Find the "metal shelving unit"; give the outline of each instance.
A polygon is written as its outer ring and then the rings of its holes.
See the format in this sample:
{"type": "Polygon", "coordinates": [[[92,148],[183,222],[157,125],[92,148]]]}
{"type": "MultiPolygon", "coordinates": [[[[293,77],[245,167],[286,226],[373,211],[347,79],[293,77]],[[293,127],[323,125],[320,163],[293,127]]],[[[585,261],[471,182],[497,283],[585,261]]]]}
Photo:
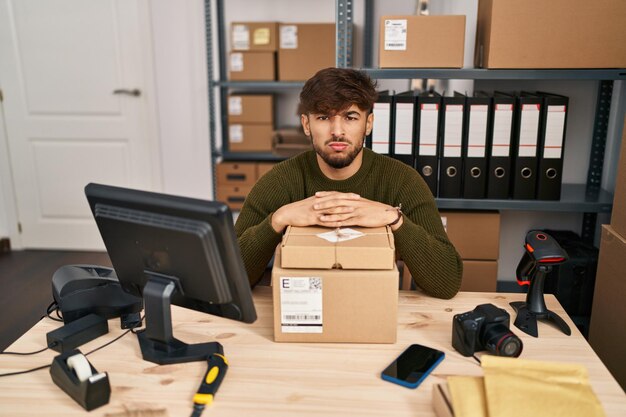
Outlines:
{"type": "MultiPolygon", "coordinates": [[[[438,207],[444,209],[491,210],[513,210],[579,212],[584,213],[582,237],[588,241],[594,241],[597,213],[611,213],[613,195],[600,187],[604,158],[604,150],[607,138],[611,98],[614,80],[626,80],[626,69],[558,69],[552,70],[532,69],[497,70],[468,68],[458,69],[389,69],[363,68],[372,78],[385,79],[462,79],[485,80],[597,80],[600,85],[597,102],[587,184],[563,184],[561,201],[509,200],[436,199],[438,207]]],[[[216,119],[220,119],[223,127],[227,125],[226,113],[222,110],[220,118],[215,115],[214,89],[218,88],[221,103],[224,110],[228,91],[247,90],[277,91],[302,87],[303,83],[274,81],[262,82],[228,81],[226,77],[223,0],[216,0],[216,21],[220,62],[218,80],[213,78],[213,35],[212,0],[205,0],[207,28],[207,53],[208,61],[212,158],[215,163],[219,159],[237,161],[278,161],[285,159],[269,153],[234,153],[227,150],[219,151],[216,146],[215,133],[216,119]]],[[[350,67],[351,59],[353,0],[336,0],[337,44],[337,67],[350,67]]],[[[371,34],[373,24],[373,0],[365,0],[364,57],[364,66],[371,66],[373,42],[371,34]]],[[[223,128],[222,142],[227,145],[226,133],[223,128]]]]}

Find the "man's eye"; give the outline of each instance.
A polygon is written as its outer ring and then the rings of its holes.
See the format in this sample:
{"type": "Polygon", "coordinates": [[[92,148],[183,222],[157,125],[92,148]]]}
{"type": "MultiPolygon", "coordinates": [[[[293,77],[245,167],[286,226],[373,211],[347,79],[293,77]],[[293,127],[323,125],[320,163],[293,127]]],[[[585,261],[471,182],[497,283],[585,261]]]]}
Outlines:
{"type": "Polygon", "coordinates": [[[350,121],[353,121],[358,120],[358,117],[354,116],[346,116],[346,119],[350,121]]]}
{"type": "Polygon", "coordinates": [[[317,116],[317,120],[328,120],[328,116],[317,116]]]}

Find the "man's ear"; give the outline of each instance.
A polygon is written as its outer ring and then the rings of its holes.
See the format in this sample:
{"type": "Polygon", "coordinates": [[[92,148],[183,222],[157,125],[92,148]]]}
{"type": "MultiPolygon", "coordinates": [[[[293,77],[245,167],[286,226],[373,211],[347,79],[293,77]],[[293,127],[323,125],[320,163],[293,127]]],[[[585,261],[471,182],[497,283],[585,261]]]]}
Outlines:
{"type": "Polygon", "coordinates": [[[371,133],[373,127],[374,117],[374,116],[373,112],[372,112],[367,116],[366,121],[366,135],[372,134],[371,133]]]}
{"type": "Polygon", "coordinates": [[[302,114],[301,115],[301,124],[303,128],[304,132],[306,136],[311,136],[310,129],[309,120],[308,115],[302,114]]]}

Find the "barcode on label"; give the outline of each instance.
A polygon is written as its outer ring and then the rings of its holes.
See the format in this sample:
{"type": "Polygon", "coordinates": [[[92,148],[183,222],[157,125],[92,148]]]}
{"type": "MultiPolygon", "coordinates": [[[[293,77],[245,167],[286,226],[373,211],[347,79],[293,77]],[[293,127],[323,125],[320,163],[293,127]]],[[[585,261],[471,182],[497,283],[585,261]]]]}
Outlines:
{"type": "Polygon", "coordinates": [[[406,44],[402,43],[389,43],[389,42],[385,45],[390,46],[403,46],[406,44]]]}
{"type": "Polygon", "coordinates": [[[284,319],[289,320],[296,320],[301,321],[312,320],[316,320],[316,321],[321,319],[321,315],[298,314],[297,314],[286,314],[285,316],[284,314],[284,319]]]}
{"type": "Polygon", "coordinates": [[[322,287],[322,283],[320,278],[318,277],[312,277],[314,278],[310,278],[309,283],[310,281],[310,289],[321,289],[322,287]]]}

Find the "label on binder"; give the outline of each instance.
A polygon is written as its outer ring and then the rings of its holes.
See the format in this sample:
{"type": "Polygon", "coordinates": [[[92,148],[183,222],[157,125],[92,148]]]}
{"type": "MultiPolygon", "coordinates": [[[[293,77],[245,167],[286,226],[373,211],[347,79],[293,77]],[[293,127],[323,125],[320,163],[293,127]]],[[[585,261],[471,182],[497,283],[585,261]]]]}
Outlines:
{"type": "Polygon", "coordinates": [[[269,28],[257,28],[253,33],[253,44],[256,45],[269,45],[270,41],[270,37],[271,37],[269,28]]]}
{"type": "Polygon", "coordinates": [[[280,277],[280,298],[281,320],[281,329],[283,333],[323,333],[322,298],[322,277],[280,277]]]}
{"type": "Polygon", "coordinates": [[[247,25],[233,25],[232,30],[232,40],[233,44],[232,46],[234,50],[247,50],[250,48],[249,35],[249,31],[247,25]]]}
{"type": "Polygon", "coordinates": [[[496,104],[495,106],[491,156],[506,157],[510,156],[511,137],[511,133],[513,117],[513,104],[496,104]]]}
{"type": "Polygon", "coordinates": [[[403,51],[407,49],[407,19],[386,19],[385,22],[384,45],[384,50],[401,50],[403,51]]]}
{"type": "Polygon", "coordinates": [[[395,149],[395,154],[407,155],[411,155],[413,150],[413,115],[414,105],[411,103],[396,103],[396,110],[395,149]]]}
{"type": "Polygon", "coordinates": [[[543,158],[560,159],[561,157],[565,124],[566,106],[562,105],[552,105],[548,106],[546,122],[545,140],[543,150],[543,158]]]}
{"type": "Polygon", "coordinates": [[[280,49],[298,49],[298,29],[296,25],[284,25],[280,27],[280,49]]]}
{"type": "Polygon", "coordinates": [[[540,112],[539,104],[523,104],[520,119],[520,130],[518,148],[519,146],[518,155],[520,157],[536,157],[540,112]]]}
{"type": "Polygon", "coordinates": [[[445,124],[443,157],[461,157],[463,118],[463,105],[447,105],[445,108],[445,124]]]}
{"type": "Polygon", "coordinates": [[[439,105],[434,103],[421,103],[421,109],[419,143],[419,155],[424,156],[437,156],[437,135],[439,111],[439,105]]]}
{"type": "Polygon", "coordinates": [[[478,157],[482,158],[485,157],[486,149],[487,127],[488,105],[471,105],[470,108],[469,127],[467,157],[478,157]]]}

